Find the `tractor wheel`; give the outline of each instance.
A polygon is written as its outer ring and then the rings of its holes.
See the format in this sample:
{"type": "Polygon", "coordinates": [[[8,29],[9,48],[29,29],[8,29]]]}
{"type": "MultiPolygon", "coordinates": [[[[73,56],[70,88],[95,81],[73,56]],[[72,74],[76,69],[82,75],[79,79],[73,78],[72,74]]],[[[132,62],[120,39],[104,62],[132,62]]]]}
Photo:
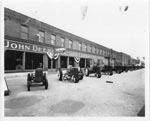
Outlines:
{"type": "Polygon", "coordinates": [[[83,78],[83,76],[81,76],[80,80],[84,79],[83,78]]]}
{"type": "Polygon", "coordinates": [[[89,71],[87,67],[85,70],[85,75],[88,76],[89,76],[89,71]]]}
{"type": "Polygon", "coordinates": [[[48,81],[49,80],[45,79],[45,89],[48,89],[48,81]]]}
{"type": "Polygon", "coordinates": [[[46,77],[46,73],[43,74],[43,79],[42,86],[46,85],[45,84],[46,77]]]}
{"type": "Polygon", "coordinates": [[[110,73],[109,71],[109,75],[112,76],[113,74],[112,70],[110,73]]]}
{"type": "Polygon", "coordinates": [[[101,73],[97,73],[96,75],[98,79],[99,78],[101,77],[101,73]]]}
{"type": "Polygon", "coordinates": [[[30,90],[31,82],[29,81],[27,81],[27,88],[29,92],[30,90]]]}
{"type": "Polygon", "coordinates": [[[72,81],[75,83],[78,83],[79,81],[79,79],[73,75],[72,77],[72,81]]]}
{"type": "Polygon", "coordinates": [[[62,72],[61,68],[58,72],[58,77],[59,81],[62,81],[62,72]]]}
{"type": "Polygon", "coordinates": [[[29,73],[28,72],[27,79],[27,90],[30,91],[31,79],[31,77],[29,73]]]}
{"type": "Polygon", "coordinates": [[[31,81],[31,77],[29,73],[28,73],[27,77],[27,81],[31,81]]]}

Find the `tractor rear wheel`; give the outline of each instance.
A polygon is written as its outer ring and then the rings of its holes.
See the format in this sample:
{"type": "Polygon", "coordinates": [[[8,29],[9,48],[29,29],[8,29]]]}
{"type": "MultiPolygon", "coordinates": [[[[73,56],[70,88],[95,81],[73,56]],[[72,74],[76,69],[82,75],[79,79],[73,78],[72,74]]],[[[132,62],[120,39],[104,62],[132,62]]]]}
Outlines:
{"type": "Polygon", "coordinates": [[[74,83],[78,83],[79,81],[78,77],[77,77],[73,75],[72,78],[71,78],[74,83]]]}
{"type": "Polygon", "coordinates": [[[97,75],[97,78],[99,78],[101,77],[101,73],[97,73],[96,77],[97,75]]]}
{"type": "Polygon", "coordinates": [[[45,79],[45,89],[48,89],[48,81],[49,80],[45,79]]]}
{"type": "Polygon", "coordinates": [[[87,67],[85,70],[85,75],[88,76],[89,76],[89,69],[87,67]]]}
{"type": "Polygon", "coordinates": [[[59,81],[62,81],[62,72],[61,68],[58,72],[58,77],[59,81]]]}
{"type": "Polygon", "coordinates": [[[27,88],[29,92],[30,90],[31,82],[29,81],[27,81],[27,88]]]}

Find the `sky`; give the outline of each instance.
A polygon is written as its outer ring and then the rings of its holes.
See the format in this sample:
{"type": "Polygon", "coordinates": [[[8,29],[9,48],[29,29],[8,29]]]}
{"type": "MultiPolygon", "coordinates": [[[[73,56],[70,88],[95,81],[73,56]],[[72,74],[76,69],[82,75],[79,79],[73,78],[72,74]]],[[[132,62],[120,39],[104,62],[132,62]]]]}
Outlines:
{"type": "Polygon", "coordinates": [[[148,10],[149,12],[148,0],[4,0],[4,7],[6,7],[41,21],[76,35],[89,40],[97,43],[120,52],[126,53],[130,55],[134,58],[138,57],[141,58],[146,56],[149,32],[149,16],[148,10]],[[82,16],[82,8],[87,7],[87,11],[83,20],[82,16]],[[125,6],[128,6],[128,10],[124,11],[125,6]]]}

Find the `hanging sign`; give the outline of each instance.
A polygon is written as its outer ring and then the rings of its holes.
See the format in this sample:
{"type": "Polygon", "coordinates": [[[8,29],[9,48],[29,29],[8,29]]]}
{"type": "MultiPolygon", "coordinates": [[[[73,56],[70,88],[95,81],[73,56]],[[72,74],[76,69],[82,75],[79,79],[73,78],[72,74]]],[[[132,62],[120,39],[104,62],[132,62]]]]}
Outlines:
{"type": "Polygon", "coordinates": [[[76,63],[79,63],[80,62],[80,58],[78,57],[74,57],[76,63]]]}
{"type": "Polygon", "coordinates": [[[55,53],[64,53],[66,50],[66,48],[56,48],[55,51],[55,53]]]}
{"type": "Polygon", "coordinates": [[[54,59],[58,59],[59,55],[59,53],[55,53],[57,54],[54,54],[54,59]]]}
{"type": "Polygon", "coordinates": [[[54,53],[50,51],[47,52],[48,57],[52,59],[54,57],[54,53]]]}

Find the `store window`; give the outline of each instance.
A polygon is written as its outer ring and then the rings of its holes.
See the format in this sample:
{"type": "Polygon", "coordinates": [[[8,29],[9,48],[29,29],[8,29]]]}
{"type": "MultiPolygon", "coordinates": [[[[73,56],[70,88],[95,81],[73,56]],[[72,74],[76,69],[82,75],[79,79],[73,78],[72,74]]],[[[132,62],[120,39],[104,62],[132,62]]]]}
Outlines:
{"type": "Polygon", "coordinates": [[[73,44],[72,40],[69,40],[69,48],[72,48],[73,46],[73,44]]]}
{"type": "Polygon", "coordinates": [[[56,64],[57,60],[55,59],[53,59],[53,65],[52,66],[54,70],[56,68],[56,64]]]}
{"type": "Polygon", "coordinates": [[[81,58],[79,64],[80,68],[84,68],[85,66],[85,59],[83,58],[81,58]]]}
{"type": "Polygon", "coordinates": [[[60,64],[61,68],[67,68],[67,57],[65,56],[60,56],[60,64]]]}
{"type": "Polygon", "coordinates": [[[52,59],[48,58],[48,69],[51,69],[51,60],[52,59]]]}
{"type": "Polygon", "coordinates": [[[52,33],[51,38],[51,44],[54,45],[55,45],[56,39],[56,35],[53,35],[52,33]]]}
{"type": "Polygon", "coordinates": [[[56,61],[57,60],[53,59],[48,58],[48,69],[55,69],[56,67],[56,61]]]}
{"type": "Polygon", "coordinates": [[[8,70],[23,70],[23,62],[22,64],[23,60],[23,52],[19,51],[18,51],[9,50],[5,51],[5,62],[4,60],[5,64],[4,62],[5,66],[5,70],[7,71],[8,70]]]}
{"type": "Polygon", "coordinates": [[[39,42],[43,43],[45,38],[45,33],[43,31],[39,31],[38,38],[39,36],[39,42]]]}
{"type": "Polygon", "coordinates": [[[72,65],[74,68],[74,57],[69,57],[69,65],[72,65]]]}
{"type": "Polygon", "coordinates": [[[25,62],[25,69],[34,69],[38,68],[40,63],[44,64],[43,63],[43,54],[35,53],[26,52],[25,57],[26,55],[25,62]]]}
{"type": "Polygon", "coordinates": [[[61,40],[61,47],[65,47],[65,38],[62,37],[61,40]]]}
{"type": "Polygon", "coordinates": [[[91,63],[91,59],[86,59],[86,67],[90,67],[91,63]]]}
{"type": "Polygon", "coordinates": [[[21,27],[21,37],[22,39],[26,39],[27,41],[28,37],[28,27],[23,25],[21,27]]]}

